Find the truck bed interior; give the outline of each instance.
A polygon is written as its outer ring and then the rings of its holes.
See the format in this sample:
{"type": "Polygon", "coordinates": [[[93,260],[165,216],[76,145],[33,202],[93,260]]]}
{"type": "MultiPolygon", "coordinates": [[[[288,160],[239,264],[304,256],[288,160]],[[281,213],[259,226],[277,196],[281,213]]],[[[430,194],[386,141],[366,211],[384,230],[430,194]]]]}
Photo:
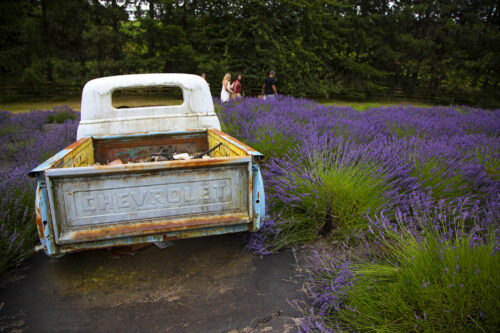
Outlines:
{"type": "Polygon", "coordinates": [[[119,159],[125,164],[130,163],[139,163],[150,159],[152,155],[166,149],[173,149],[177,154],[186,153],[191,155],[206,152],[215,147],[208,155],[213,158],[244,156],[248,156],[248,149],[252,150],[251,148],[215,129],[198,130],[178,132],[162,133],[135,134],[95,138],[86,138],[78,141],[74,147],[63,157],[52,166],[57,168],[78,167],[84,167],[98,165],[104,166],[110,162],[119,159]]]}

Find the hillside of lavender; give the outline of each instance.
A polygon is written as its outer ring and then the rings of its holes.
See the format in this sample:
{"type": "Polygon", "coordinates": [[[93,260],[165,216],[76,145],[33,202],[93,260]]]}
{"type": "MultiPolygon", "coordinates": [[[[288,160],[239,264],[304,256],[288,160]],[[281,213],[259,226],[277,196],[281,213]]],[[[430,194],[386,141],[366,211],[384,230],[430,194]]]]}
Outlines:
{"type": "MultiPolygon", "coordinates": [[[[223,130],[266,155],[261,166],[265,182],[268,218],[259,232],[248,234],[246,248],[259,256],[279,252],[282,248],[299,244],[323,244],[311,256],[307,270],[301,274],[307,290],[306,300],[289,302],[302,311],[301,332],[329,332],[350,331],[373,332],[488,332],[500,327],[500,227],[500,110],[485,110],[464,106],[419,108],[408,105],[375,108],[359,111],[352,108],[322,105],[310,100],[282,97],[266,100],[248,98],[215,105],[223,130]]],[[[1,190],[3,195],[0,204],[0,272],[18,266],[32,254],[37,238],[33,216],[35,182],[26,176],[31,169],[75,140],[79,114],[66,107],[60,107],[53,110],[16,114],[0,111],[1,190]]]]}

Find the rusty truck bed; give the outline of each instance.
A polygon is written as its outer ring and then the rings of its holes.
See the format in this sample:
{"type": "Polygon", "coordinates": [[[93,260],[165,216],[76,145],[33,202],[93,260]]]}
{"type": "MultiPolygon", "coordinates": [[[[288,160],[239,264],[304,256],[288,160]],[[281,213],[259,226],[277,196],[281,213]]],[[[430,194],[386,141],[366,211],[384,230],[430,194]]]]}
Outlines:
{"type": "Polygon", "coordinates": [[[36,221],[41,243],[40,247],[49,255],[55,256],[85,249],[161,241],[172,239],[260,229],[260,218],[265,215],[262,178],[256,162],[262,155],[251,148],[217,129],[81,138],[32,171],[30,175],[38,178],[36,206],[36,221]],[[207,159],[144,162],[149,156],[166,147],[191,154],[202,152],[215,148],[207,159]],[[117,158],[124,164],[106,165],[117,158]]]}

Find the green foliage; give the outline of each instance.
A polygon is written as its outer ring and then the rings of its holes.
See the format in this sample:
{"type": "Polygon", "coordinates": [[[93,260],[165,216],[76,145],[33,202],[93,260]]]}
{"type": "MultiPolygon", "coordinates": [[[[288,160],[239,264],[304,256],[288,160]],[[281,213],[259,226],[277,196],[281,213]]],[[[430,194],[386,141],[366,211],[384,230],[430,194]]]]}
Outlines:
{"type": "Polygon", "coordinates": [[[444,198],[454,198],[459,197],[469,192],[473,192],[472,184],[464,179],[464,177],[458,172],[454,172],[454,170],[449,170],[444,165],[444,161],[435,158],[422,162],[419,160],[414,161],[416,166],[412,173],[412,176],[416,177],[422,185],[423,188],[428,188],[432,190],[431,195],[438,200],[444,198]]]}
{"type": "MultiPolygon", "coordinates": [[[[309,158],[304,169],[291,172],[287,180],[294,192],[289,195],[300,197],[300,202],[287,210],[292,218],[298,219],[303,223],[296,227],[292,225],[281,228],[281,234],[299,232],[306,239],[313,239],[322,233],[328,233],[332,231],[341,234],[349,233],[349,231],[365,227],[367,222],[365,215],[370,212],[375,212],[384,206],[383,194],[392,188],[392,184],[387,182],[384,178],[384,173],[380,171],[378,166],[372,163],[358,159],[347,161],[340,152],[332,154],[322,154],[309,158]],[[312,174],[315,178],[305,177],[305,174],[312,174]]],[[[278,203],[274,208],[280,210],[284,208],[278,203]]],[[[285,235],[289,238],[296,238],[296,235],[285,235]]]]}
{"type": "Polygon", "coordinates": [[[274,222],[274,226],[275,232],[268,233],[265,238],[266,250],[270,252],[275,252],[290,245],[310,243],[314,241],[318,238],[318,222],[312,217],[300,213],[294,214],[293,210],[291,211],[283,211],[283,215],[277,215],[279,216],[274,222]]]}
{"type": "Polygon", "coordinates": [[[356,268],[356,283],[347,293],[345,308],[340,311],[339,316],[351,329],[362,331],[389,332],[491,332],[500,327],[500,304],[498,300],[500,296],[500,261],[495,250],[495,239],[489,238],[484,245],[472,245],[472,236],[443,241],[436,231],[427,230],[421,241],[408,232],[394,236],[394,242],[385,242],[390,249],[390,262],[360,264],[356,268]]]}
{"type": "Polygon", "coordinates": [[[54,109],[54,113],[48,115],[47,120],[48,123],[53,123],[62,124],[66,121],[69,120],[73,121],[77,119],[78,117],[77,113],[74,111],[68,106],[62,106],[60,107],[55,107],[54,109]]]}
{"type": "Polygon", "coordinates": [[[264,162],[268,160],[271,157],[282,157],[294,147],[297,145],[297,139],[292,135],[287,134],[273,128],[267,128],[263,126],[254,132],[255,136],[250,145],[255,149],[264,155],[264,162]]]}
{"type": "Polygon", "coordinates": [[[406,138],[414,137],[416,132],[416,129],[411,127],[412,126],[404,125],[400,125],[396,122],[388,123],[388,127],[392,133],[401,138],[408,137],[406,138]]]}
{"type": "Polygon", "coordinates": [[[4,193],[5,196],[0,203],[1,212],[0,219],[0,272],[15,266],[24,259],[29,257],[33,254],[33,250],[38,240],[34,218],[34,209],[33,204],[35,197],[33,189],[28,186],[27,188],[19,187],[10,189],[8,195],[4,193]]]}
{"type": "MultiPolygon", "coordinates": [[[[320,184],[316,189],[318,193],[318,200],[309,195],[309,205],[314,208],[314,202],[318,203],[314,215],[322,225],[329,225],[329,228],[333,228],[340,227],[344,229],[351,229],[365,225],[366,221],[362,216],[370,209],[375,211],[382,207],[383,203],[383,194],[390,189],[390,185],[385,183],[383,176],[378,171],[378,167],[370,163],[359,160],[346,163],[339,156],[331,158],[316,158],[311,161],[313,169],[321,180],[320,184]]],[[[307,191],[313,190],[311,184],[307,184],[307,191]]]]}
{"type": "Polygon", "coordinates": [[[500,182],[500,157],[495,151],[495,147],[484,146],[479,149],[477,149],[473,152],[473,156],[484,166],[487,173],[493,179],[500,182]]]}
{"type": "Polygon", "coordinates": [[[141,1],[99,0],[35,1],[22,0],[0,6],[0,13],[6,20],[0,27],[0,38],[3,46],[0,55],[1,98],[28,94],[40,96],[74,94],[87,80],[103,76],[128,73],[171,72],[206,73],[214,95],[218,95],[224,72],[243,73],[243,93],[247,96],[259,94],[265,74],[271,69],[277,70],[277,92],[301,97],[363,99],[370,97],[418,98],[444,104],[468,103],[491,107],[500,105],[498,96],[499,42],[498,16],[495,1],[483,1],[472,4],[465,0],[450,2],[437,1],[425,2],[401,1],[397,2],[349,1],[267,1],[185,1],[151,0],[141,1]]]}

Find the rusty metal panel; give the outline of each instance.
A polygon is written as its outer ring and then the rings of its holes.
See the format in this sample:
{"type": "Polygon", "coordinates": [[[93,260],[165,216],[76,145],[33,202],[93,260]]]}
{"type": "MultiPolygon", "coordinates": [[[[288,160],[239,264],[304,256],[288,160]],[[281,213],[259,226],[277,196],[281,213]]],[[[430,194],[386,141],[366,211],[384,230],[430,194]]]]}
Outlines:
{"type": "Polygon", "coordinates": [[[36,219],[41,245],[36,248],[51,256],[87,249],[189,237],[195,237],[247,230],[253,231],[258,230],[265,213],[264,191],[259,168],[255,161],[261,154],[230,136],[215,129],[156,133],[118,135],[105,137],[81,139],[66,148],[32,171],[29,175],[38,177],[36,205],[36,219]],[[211,159],[199,159],[113,165],[95,165],[94,162],[104,162],[117,158],[125,162],[150,154],[168,145],[190,153],[207,150],[219,144],[223,144],[211,153],[211,159]]]}
{"type": "Polygon", "coordinates": [[[51,217],[51,212],[49,204],[48,193],[46,189],[46,185],[45,181],[41,175],[38,180],[39,180],[37,188],[36,209],[35,213],[36,223],[39,224],[39,233],[41,244],[41,246],[48,255],[55,255],[57,252],[57,248],[54,241],[54,232],[53,225],[51,217]]]}
{"type": "Polygon", "coordinates": [[[220,135],[212,130],[208,130],[208,140],[209,148],[212,148],[216,146],[220,143],[223,144],[215,151],[212,154],[213,157],[239,156],[243,156],[247,155],[245,151],[224,138],[220,135]]]}
{"type": "Polygon", "coordinates": [[[69,168],[58,168],[45,170],[45,175],[50,177],[61,176],[68,176],[85,175],[100,174],[123,173],[133,173],[139,171],[148,171],[168,169],[191,168],[201,168],[244,163],[251,163],[252,161],[251,157],[228,157],[224,158],[200,159],[166,161],[150,163],[138,163],[115,165],[98,165],[89,167],[69,168]]]}
{"type": "Polygon", "coordinates": [[[232,225],[209,227],[198,229],[181,230],[162,233],[158,233],[150,235],[141,235],[89,242],[80,243],[76,243],[58,246],[57,253],[53,254],[47,253],[47,254],[56,256],[64,254],[86,250],[93,249],[107,248],[113,246],[124,246],[136,244],[148,243],[171,240],[189,238],[202,237],[206,236],[240,232],[250,230],[251,225],[249,223],[232,225]]]}
{"type": "Polygon", "coordinates": [[[138,135],[123,136],[107,137],[94,139],[95,145],[95,149],[96,161],[103,164],[116,159],[121,159],[124,163],[140,159],[148,158],[154,153],[156,153],[162,149],[172,146],[180,153],[194,153],[206,151],[208,146],[206,135],[206,131],[188,131],[190,132],[160,133],[153,133],[138,135]]]}
{"type": "Polygon", "coordinates": [[[214,146],[220,142],[222,142],[227,149],[222,152],[224,153],[220,156],[244,156],[249,155],[258,159],[263,158],[263,155],[254,149],[236,139],[229,135],[224,133],[219,130],[214,128],[211,128],[206,131],[208,132],[209,144],[210,147],[214,146]]]}
{"type": "Polygon", "coordinates": [[[95,163],[94,156],[93,140],[94,139],[90,138],[83,142],[72,150],[67,153],[63,158],[63,168],[76,167],[90,166],[95,163]]]}
{"type": "Polygon", "coordinates": [[[81,145],[89,142],[92,142],[92,138],[83,138],[71,144],[38,166],[27,174],[31,177],[35,177],[39,172],[42,172],[51,168],[64,168],[64,160],[66,156],[67,156],[76,150],[78,150],[81,145]]]}
{"type": "MultiPolygon", "coordinates": [[[[95,240],[113,237],[127,236],[131,234],[146,234],[166,229],[173,230],[199,227],[206,224],[217,225],[221,223],[232,224],[236,221],[248,224],[251,213],[249,190],[251,183],[250,162],[248,158],[238,158],[221,165],[199,162],[206,167],[157,168],[153,171],[144,166],[142,170],[139,165],[127,165],[117,169],[130,169],[129,172],[102,173],[104,168],[80,168],[49,170],[46,173],[57,243],[64,244],[91,239],[95,240]],[[85,174],[84,169],[93,173],[85,174]],[[101,228],[101,232],[93,232],[101,228]]],[[[173,162],[179,166],[183,165],[173,162]]]]}

